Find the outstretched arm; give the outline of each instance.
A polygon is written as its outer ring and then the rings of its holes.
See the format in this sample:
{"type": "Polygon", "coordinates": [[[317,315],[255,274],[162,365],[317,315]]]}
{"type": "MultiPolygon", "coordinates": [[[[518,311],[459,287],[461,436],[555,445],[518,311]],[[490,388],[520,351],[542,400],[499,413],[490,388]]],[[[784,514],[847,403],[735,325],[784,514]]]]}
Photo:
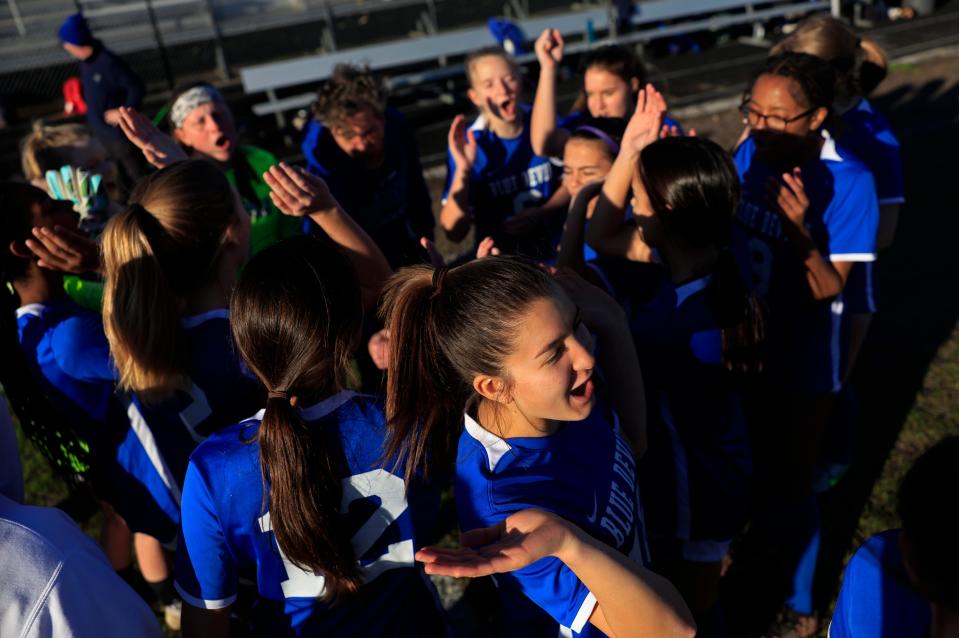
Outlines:
{"type": "Polygon", "coordinates": [[[440,211],[440,224],[450,241],[461,241],[467,234],[472,224],[472,215],[469,190],[470,173],[477,154],[477,145],[472,132],[466,130],[464,115],[459,115],[454,118],[448,133],[448,147],[453,160],[452,174],[446,199],[440,211]]]}
{"type": "Polygon", "coordinates": [[[163,168],[176,162],[188,159],[186,152],[169,136],[160,131],[150,120],[133,108],[125,107],[119,107],[119,126],[129,141],[139,148],[149,163],[158,168],[163,168]]]}
{"type": "Polygon", "coordinates": [[[586,235],[587,242],[598,252],[627,258],[632,261],[647,262],[652,260],[652,251],[635,230],[622,221],[641,150],[658,139],[666,106],[663,96],[650,84],[638,94],[636,109],[627,126],[620,150],[606,179],[586,235]]]}
{"type": "Polygon", "coordinates": [[[469,531],[462,535],[462,544],[478,548],[461,550],[426,547],[416,554],[416,559],[425,563],[426,573],[462,577],[475,577],[517,570],[547,556],[556,557],[569,567],[596,598],[597,604],[590,619],[598,628],[618,638],[637,636],[690,637],[695,634],[695,625],[689,609],[674,586],[665,579],[588,535],[576,526],[553,514],[530,509],[513,514],[496,526],[469,531]]]}
{"type": "Polygon", "coordinates": [[[385,281],[392,275],[392,271],[380,249],[369,236],[342,208],[332,195],[322,178],[312,175],[302,168],[290,166],[280,162],[262,175],[271,189],[270,198],[283,214],[299,217],[307,215],[336,243],[344,249],[353,263],[362,289],[362,298],[366,309],[374,308],[385,281]]]}
{"type": "Polygon", "coordinates": [[[536,41],[534,49],[541,68],[531,114],[530,137],[532,149],[537,155],[551,157],[560,157],[569,135],[566,131],[556,127],[556,74],[563,57],[564,43],[561,33],[555,29],[545,29],[536,41]]]}

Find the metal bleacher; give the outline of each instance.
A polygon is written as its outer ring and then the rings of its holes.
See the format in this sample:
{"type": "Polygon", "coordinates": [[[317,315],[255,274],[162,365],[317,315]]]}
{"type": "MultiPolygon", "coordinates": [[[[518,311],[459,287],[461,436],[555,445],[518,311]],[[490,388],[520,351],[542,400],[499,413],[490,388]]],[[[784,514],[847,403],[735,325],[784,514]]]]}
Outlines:
{"type": "MultiPolygon", "coordinates": [[[[495,43],[486,26],[482,25],[379,44],[329,52],[295,59],[245,67],[239,72],[246,94],[266,94],[267,100],[253,106],[256,115],[273,115],[283,124],[283,113],[306,107],[313,99],[313,91],[282,97],[277,96],[278,90],[301,86],[312,88],[318,83],[329,77],[337,63],[367,64],[371,69],[390,74],[388,81],[391,88],[438,82],[462,73],[461,59],[469,52],[495,43]],[[406,72],[403,67],[431,64],[429,69],[406,72]]],[[[739,0],[649,0],[636,3],[629,31],[623,35],[616,32],[611,4],[538,16],[522,16],[514,20],[530,41],[546,27],[556,28],[563,33],[570,55],[607,42],[638,43],[669,36],[703,30],[716,30],[740,24],[758,24],[774,18],[830,9],[830,0],[783,1],[758,3],[739,0]]],[[[520,63],[532,60],[533,54],[519,56],[520,63]]]]}

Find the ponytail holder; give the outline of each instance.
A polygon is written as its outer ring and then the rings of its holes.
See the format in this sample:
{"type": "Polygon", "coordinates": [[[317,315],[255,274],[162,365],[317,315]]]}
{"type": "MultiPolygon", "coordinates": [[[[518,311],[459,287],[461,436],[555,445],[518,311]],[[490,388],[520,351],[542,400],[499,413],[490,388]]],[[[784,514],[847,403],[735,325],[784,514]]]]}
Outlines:
{"type": "Polygon", "coordinates": [[[276,398],[278,399],[289,400],[290,396],[289,391],[285,390],[269,390],[268,393],[268,399],[272,399],[276,398]]]}
{"type": "Polygon", "coordinates": [[[441,266],[433,269],[432,282],[433,291],[431,297],[431,299],[435,298],[440,295],[442,291],[442,287],[449,269],[447,266],[441,266]]]}

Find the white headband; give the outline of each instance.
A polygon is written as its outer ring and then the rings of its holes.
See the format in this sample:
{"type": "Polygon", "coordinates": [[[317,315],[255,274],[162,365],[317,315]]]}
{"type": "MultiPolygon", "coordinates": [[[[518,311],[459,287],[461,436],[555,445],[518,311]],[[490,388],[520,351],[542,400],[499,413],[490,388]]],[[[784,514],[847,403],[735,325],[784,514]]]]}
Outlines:
{"type": "Polygon", "coordinates": [[[170,112],[170,118],[175,128],[180,128],[185,120],[194,109],[203,104],[211,102],[222,103],[223,101],[222,95],[214,88],[208,85],[198,85],[186,91],[179,96],[172,106],[170,112]]]}

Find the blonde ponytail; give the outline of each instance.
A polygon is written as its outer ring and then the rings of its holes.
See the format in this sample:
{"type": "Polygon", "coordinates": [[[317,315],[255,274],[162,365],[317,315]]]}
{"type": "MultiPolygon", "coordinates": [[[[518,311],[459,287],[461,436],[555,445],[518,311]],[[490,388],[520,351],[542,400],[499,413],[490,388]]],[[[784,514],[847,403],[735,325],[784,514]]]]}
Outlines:
{"type": "Polygon", "coordinates": [[[212,164],[200,159],[176,163],[142,180],[131,196],[131,205],[107,224],[102,239],[103,259],[106,280],[103,309],[104,324],[113,357],[118,368],[120,389],[136,393],[144,400],[162,400],[183,384],[188,374],[190,358],[189,343],[181,323],[188,295],[203,286],[214,276],[219,254],[229,227],[238,220],[234,193],[224,175],[212,164]]]}

